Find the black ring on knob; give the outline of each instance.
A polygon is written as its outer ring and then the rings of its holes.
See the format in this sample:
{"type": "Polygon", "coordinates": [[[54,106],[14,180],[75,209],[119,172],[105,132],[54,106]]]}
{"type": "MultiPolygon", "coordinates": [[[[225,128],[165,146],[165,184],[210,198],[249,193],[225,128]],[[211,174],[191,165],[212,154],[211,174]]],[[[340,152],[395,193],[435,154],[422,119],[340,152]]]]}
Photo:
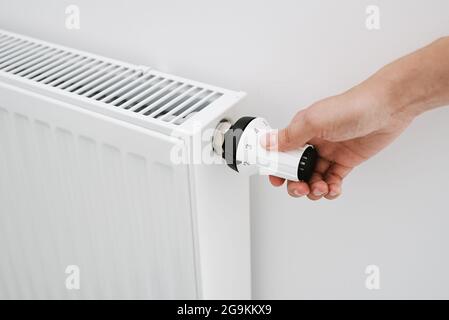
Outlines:
{"type": "Polygon", "coordinates": [[[241,137],[244,131],[251,121],[255,120],[255,117],[244,116],[239,119],[225,132],[224,137],[222,148],[223,151],[222,156],[225,160],[228,166],[234,170],[238,172],[237,164],[236,156],[237,148],[241,137]],[[230,146],[231,150],[228,150],[230,146]]]}
{"type": "Polygon", "coordinates": [[[316,164],[318,156],[318,154],[316,150],[313,146],[308,146],[304,151],[301,157],[298,167],[297,174],[298,180],[308,182],[310,179],[314,171],[316,164]]]}

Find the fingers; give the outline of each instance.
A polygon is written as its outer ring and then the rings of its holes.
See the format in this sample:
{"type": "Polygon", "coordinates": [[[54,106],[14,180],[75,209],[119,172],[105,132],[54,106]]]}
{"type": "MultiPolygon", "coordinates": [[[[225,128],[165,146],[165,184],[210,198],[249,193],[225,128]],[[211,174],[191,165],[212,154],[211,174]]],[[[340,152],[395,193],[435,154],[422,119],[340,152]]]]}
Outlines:
{"type": "Polygon", "coordinates": [[[315,171],[312,176],[308,183],[310,188],[311,192],[308,196],[309,199],[314,200],[318,200],[327,194],[329,190],[327,183],[323,180],[323,175],[328,169],[330,165],[330,162],[320,157],[317,162],[315,167],[315,171]]]}
{"type": "Polygon", "coordinates": [[[333,200],[340,196],[341,192],[342,179],[341,178],[337,178],[333,179],[332,177],[332,180],[327,179],[326,181],[328,185],[329,191],[324,197],[329,200],[333,200]]]}
{"type": "Polygon", "coordinates": [[[301,181],[298,182],[294,181],[288,181],[287,186],[287,190],[290,196],[295,197],[307,196],[311,200],[318,200],[325,196],[329,191],[327,183],[323,180],[320,174],[315,172],[310,180],[309,184],[305,182],[301,181]]]}
{"type": "Polygon", "coordinates": [[[311,191],[311,193],[309,193],[307,197],[311,200],[319,200],[329,192],[328,185],[323,179],[322,175],[316,172],[312,175],[312,176],[309,182],[309,187],[311,191]]]}
{"type": "MultiPolygon", "coordinates": [[[[322,158],[320,158],[317,163],[315,170],[309,182],[308,183],[301,181],[287,181],[287,191],[289,195],[296,198],[306,196],[311,200],[315,201],[324,198],[330,200],[338,198],[341,194],[343,180],[352,169],[353,168],[346,167],[339,164],[332,163],[322,158]]],[[[285,179],[277,177],[271,176],[269,178],[273,186],[280,186],[284,184],[285,179]]]]}
{"type": "Polygon", "coordinates": [[[328,193],[328,189],[327,182],[323,181],[322,174],[328,169],[330,164],[327,160],[320,158],[317,162],[314,173],[308,183],[302,181],[298,182],[288,181],[287,188],[289,194],[294,197],[306,196],[312,200],[317,200],[319,199],[328,193]]]}
{"type": "Polygon", "coordinates": [[[269,176],[269,180],[272,185],[276,187],[278,187],[284,184],[285,180],[285,179],[274,176],[269,176]]]}
{"type": "Polygon", "coordinates": [[[341,194],[342,190],[342,184],[343,180],[352,169],[352,168],[347,167],[337,164],[333,164],[326,173],[325,180],[329,187],[329,191],[325,198],[331,200],[336,199],[341,194]]]}
{"type": "Polygon", "coordinates": [[[313,127],[306,117],[306,112],[302,111],[296,116],[294,121],[287,127],[278,131],[274,130],[270,132],[261,140],[261,144],[268,150],[273,150],[286,151],[298,148],[303,146],[311,139],[315,136],[315,131],[314,133],[313,127]]]}
{"type": "Polygon", "coordinates": [[[309,194],[310,193],[310,189],[307,183],[300,181],[299,182],[295,181],[288,181],[287,184],[287,191],[290,196],[295,197],[301,197],[309,194]]]}

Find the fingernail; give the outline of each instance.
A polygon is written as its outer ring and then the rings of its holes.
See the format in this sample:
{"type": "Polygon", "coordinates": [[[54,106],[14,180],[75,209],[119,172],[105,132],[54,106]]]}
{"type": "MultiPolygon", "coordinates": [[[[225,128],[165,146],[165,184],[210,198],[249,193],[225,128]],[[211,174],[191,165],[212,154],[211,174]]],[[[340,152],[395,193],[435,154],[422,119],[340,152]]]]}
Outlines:
{"type": "Polygon", "coordinates": [[[293,190],[293,192],[296,196],[300,197],[304,195],[298,191],[300,190],[293,190]]]}
{"type": "Polygon", "coordinates": [[[331,191],[330,191],[329,195],[332,197],[334,197],[338,195],[339,193],[333,190],[331,191]]]}
{"type": "Polygon", "coordinates": [[[272,132],[268,133],[264,136],[261,139],[261,145],[267,149],[269,149],[269,150],[277,148],[277,141],[278,141],[276,132],[272,132]]]}
{"type": "Polygon", "coordinates": [[[320,196],[324,194],[325,193],[317,189],[316,188],[313,192],[313,195],[318,196],[320,196]]]}

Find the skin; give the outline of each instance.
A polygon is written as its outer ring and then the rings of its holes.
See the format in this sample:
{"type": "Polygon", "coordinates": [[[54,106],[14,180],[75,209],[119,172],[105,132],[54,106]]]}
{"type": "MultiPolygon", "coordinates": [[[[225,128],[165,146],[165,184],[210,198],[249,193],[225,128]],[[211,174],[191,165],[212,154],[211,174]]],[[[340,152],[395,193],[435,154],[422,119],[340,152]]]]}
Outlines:
{"type": "MultiPolygon", "coordinates": [[[[316,146],[319,157],[316,168],[309,183],[287,181],[287,192],[293,197],[307,196],[310,200],[318,200],[324,198],[331,200],[342,194],[342,182],[354,168],[372,157],[391,143],[402,133],[417,116],[431,109],[449,104],[449,37],[444,37],[417,51],[399,59],[384,67],[362,83],[341,94],[318,101],[309,107],[298,112],[287,127],[281,130],[270,132],[262,141],[262,145],[269,150],[288,151],[302,146],[307,143],[316,146]]],[[[270,176],[271,185],[278,186],[284,185],[285,180],[278,177],[270,176]]]]}

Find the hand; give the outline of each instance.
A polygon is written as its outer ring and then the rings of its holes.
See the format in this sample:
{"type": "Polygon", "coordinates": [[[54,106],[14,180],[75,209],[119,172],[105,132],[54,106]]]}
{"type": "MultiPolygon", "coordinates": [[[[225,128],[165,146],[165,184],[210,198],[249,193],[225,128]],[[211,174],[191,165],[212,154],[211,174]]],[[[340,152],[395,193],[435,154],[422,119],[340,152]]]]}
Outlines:
{"type": "MultiPolygon", "coordinates": [[[[335,199],[342,193],[342,181],[353,169],[364,161],[370,158],[389,144],[409,125],[414,115],[399,111],[394,108],[388,98],[388,94],[383,94],[373,87],[373,83],[361,85],[341,95],[325,99],[314,104],[308,108],[297,113],[288,127],[277,132],[270,132],[264,142],[266,149],[277,149],[282,152],[300,147],[307,143],[314,145],[317,149],[319,156],[315,170],[309,183],[288,181],[287,186],[288,193],[294,197],[306,196],[312,200],[317,200],[323,197],[327,199],[335,199]]],[[[271,183],[275,186],[281,186],[285,180],[278,177],[270,176],[271,183]]]]}
{"type": "MultiPolygon", "coordinates": [[[[335,199],[341,194],[343,179],[357,166],[390,144],[410,123],[417,115],[431,109],[449,104],[449,36],[438,40],[425,47],[386,66],[361,84],[342,94],[319,101],[308,108],[297,113],[287,128],[267,135],[263,143],[266,148],[284,151],[300,147],[307,143],[314,145],[318,151],[319,157],[315,171],[308,183],[288,181],[287,185],[288,193],[294,197],[307,195],[310,200],[317,200],[322,198],[335,199]]],[[[277,177],[270,176],[271,183],[275,186],[281,186],[285,180],[277,177]]]]}

